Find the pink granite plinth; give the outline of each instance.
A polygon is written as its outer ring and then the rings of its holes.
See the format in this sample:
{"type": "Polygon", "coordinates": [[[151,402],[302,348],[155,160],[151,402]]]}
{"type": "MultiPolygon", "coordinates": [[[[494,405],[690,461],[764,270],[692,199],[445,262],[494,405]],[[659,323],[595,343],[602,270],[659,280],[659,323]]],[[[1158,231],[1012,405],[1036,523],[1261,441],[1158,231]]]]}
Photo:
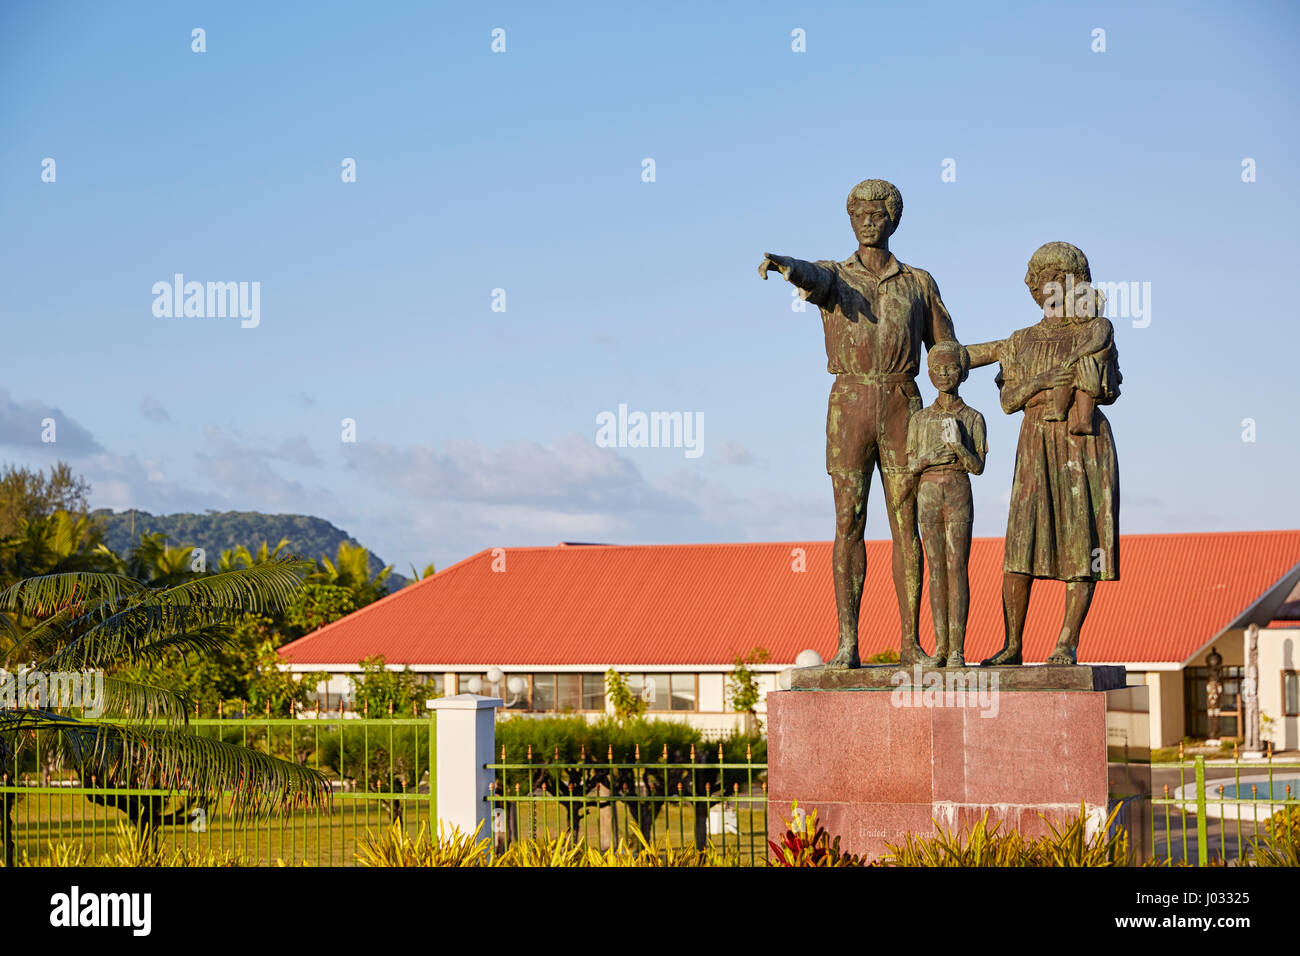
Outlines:
{"type": "Polygon", "coordinates": [[[1081,801],[1092,811],[1104,813],[1108,797],[1106,711],[1106,693],[1095,691],[1002,691],[981,705],[968,698],[969,706],[927,705],[920,691],[776,691],[767,696],[769,751],[769,830],[774,839],[784,830],[792,799],[812,811],[832,835],[840,835],[842,849],[878,858],[888,843],[902,843],[904,833],[935,834],[935,819],[951,830],[977,821],[987,810],[990,821],[1002,821],[1000,833],[1013,828],[1029,838],[1050,832],[1040,813],[1058,822],[1078,816],[1081,801]]]}

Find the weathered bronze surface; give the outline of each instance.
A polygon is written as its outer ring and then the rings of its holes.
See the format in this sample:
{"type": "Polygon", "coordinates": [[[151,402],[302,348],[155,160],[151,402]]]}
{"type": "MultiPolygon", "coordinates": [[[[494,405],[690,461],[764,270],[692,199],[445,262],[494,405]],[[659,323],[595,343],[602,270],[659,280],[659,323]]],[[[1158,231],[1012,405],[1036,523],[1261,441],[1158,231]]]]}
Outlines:
{"type": "Polygon", "coordinates": [[[1043,313],[1042,320],[1000,341],[970,347],[971,367],[997,362],[1001,406],[1007,414],[1023,411],[1005,540],[1003,595],[1005,646],[984,664],[1019,664],[1022,660],[1022,636],[1033,582],[1037,577],[1066,581],[1065,617],[1048,664],[1075,664],[1082,625],[1090,608],[1096,581],[1119,580],[1119,490],[1117,457],[1109,422],[1096,406],[1111,404],[1118,398],[1121,379],[1111,325],[1102,314],[1103,299],[1092,287],[1089,264],[1082,251],[1067,242],[1049,242],[1032,255],[1024,281],[1043,313]],[[1066,390],[1072,409],[1065,415],[1059,389],[1066,390]]]}
{"type": "MultiPolygon", "coordinates": [[[[790,690],[842,690],[889,691],[899,688],[924,688],[931,675],[947,682],[948,676],[969,681],[980,678],[986,691],[1056,690],[1105,691],[1123,688],[1126,684],[1126,668],[1115,665],[1041,665],[993,666],[956,672],[942,672],[923,667],[920,682],[912,665],[865,665],[853,670],[830,665],[793,669],[790,690]]],[[[977,689],[968,683],[956,685],[973,692],[977,689]]]]}
{"type": "Polygon", "coordinates": [[[901,622],[901,656],[904,662],[936,663],[937,658],[924,654],[918,639],[923,556],[917,525],[914,481],[905,460],[908,420],[922,405],[915,381],[922,347],[955,338],[952,322],[933,279],[923,270],[900,263],[889,250],[889,239],[897,228],[903,207],[901,196],[892,183],[868,179],[851,190],[846,205],[859,248],[843,262],[824,260],[810,262],[768,252],[757,269],[762,279],[775,268],[821,311],[829,372],[836,376],[828,401],[826,468],[832,479],[836,513],[833,572],[838,618],[838,647],[831,666],[858,667],[858,623],[866,564],[864,537],[867,500],[873,468],[880,471],[893,542],[892,569],[901,622]]]}
{"type": "Polygon", "coordinates": [[[970,371],[967,351],[955,341],[937,342],[927,353],[930,379],[940,392],[934,404],[915,413],[909,421],[907,451],[909,471],[916,477],[917,517],[929,571],[931,611],[936,641],[936,663],[952,667],[964,666],[964,643],[969,604],[968,564],[971,545],[973,509],[969,474],[982,474],[987,450],[985,423],[982,415],[965,404],[957,390],[970,371]]]}
{"type": "Polygon", "coordinates": [[[864,532],[872,470],[880,472],[893,541],[892,570],[901,623],[900,656],[903,664],[962,666],[969,597],[967,570],[972,512],[968,474],[982,472],[986,450],[982,417],[959,398],[956,387],[970,369],[996,363],[1001,405],[1006,414],[1022,413],[1005,544],[1003,589],[1004,647],[983,665],[1021,665],[1023,632],[1033,580],[1046,577],[1066,582],[1066,616],[1048,664],[1075,665],[1081,631],[1098,581],[1119,579],[1118,464],[1109,422],[1097,407],[1115,402],[1121,380],[1112,327],[1082,251],[1064,241],[1044,244],[1031,257],[1024,282],[1043,313],[1041,321],[1002,340],[961,348],[934,280],[925,271],[898,262],[888,248],[902,213],[902,198],[892,183],[868,179],[853,188],[846,205],[859,247],[846,261],[807,261],[768,252],[758,267],[762,279],[774,268],[821,312],[829,372],[835,376],[828,403],[826,468],[832,479],[836,516],[833,569],[838,621],[837,649],[828,669],[859,668],[858,624],[866,567],[864,532]],[[930,567],[932,612],[936,633],[936,655],[926,655],[918,635],[922,572],[922,531],[930,567]],[[923,345],[941,366],[932,379],[941,392],[934,406],[923,410],[915,381],[923,345]],[[936,440],[935,428],[954,430],[936,440]]]}

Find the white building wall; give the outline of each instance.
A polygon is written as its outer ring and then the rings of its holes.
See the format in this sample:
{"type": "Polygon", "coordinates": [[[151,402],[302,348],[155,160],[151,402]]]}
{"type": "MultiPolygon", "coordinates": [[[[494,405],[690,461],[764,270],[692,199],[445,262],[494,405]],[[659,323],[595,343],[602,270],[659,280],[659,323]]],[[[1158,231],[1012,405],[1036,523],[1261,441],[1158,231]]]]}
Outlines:
{"type": "Polygon", "coordinates": [[[1260,678],[1259,699],[1261,713],[1274,719],[1270,728],[1262,728],[1266,734],[1270,732],[1275,750],[1300,750],[1300,716],[1284,716],[1283,671],[1300,671],[1300,628],[1269,628],[1260,630],[1258,656],[1260,678]]]}
{"type": "Polygon", "coordinates": [[[700,673],[698,680],[699,695],[698,708],[701,712],[719,713],[724,711],[724,697],[725,675],[720,673],[700,673]]]}
{"type": "Polygon", "coordinates": [[[1183,670],[1151,671],[1139,674],[1130,673],[1130,684],[1135,676],[1141,676],[1149,690],[1149,714],[1150,746],[1154,748],[1176,746],[1183,737],[1185,718],[1184,711],[1183,670]]]}

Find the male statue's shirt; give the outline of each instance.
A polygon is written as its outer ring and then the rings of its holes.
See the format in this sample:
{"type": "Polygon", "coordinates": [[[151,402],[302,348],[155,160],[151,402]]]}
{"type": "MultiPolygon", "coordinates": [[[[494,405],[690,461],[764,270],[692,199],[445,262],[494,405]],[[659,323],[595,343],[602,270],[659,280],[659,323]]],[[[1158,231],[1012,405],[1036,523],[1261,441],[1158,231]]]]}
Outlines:
{"type": "Polygon", "coordinates": [[[842,262],[823,260],[814,263],[796,262],[796,274],[790,279],[804,291],[804,298],[821,309],[830,374],[885,375],[905,374],[914,378],[920,367],[921,344],[929,348],[939,341],[955,339],[952,320],[929,273],[901,263],[891,253],[879,277],[864,267],[857,252],[842,262]]]}

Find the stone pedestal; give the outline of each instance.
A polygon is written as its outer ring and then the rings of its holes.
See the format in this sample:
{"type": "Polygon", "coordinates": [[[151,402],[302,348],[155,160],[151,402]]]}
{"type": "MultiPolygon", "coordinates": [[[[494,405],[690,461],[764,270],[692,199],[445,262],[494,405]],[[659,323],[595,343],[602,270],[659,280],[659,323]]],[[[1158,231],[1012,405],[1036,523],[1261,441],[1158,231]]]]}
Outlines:
{"type": "Polygon", "coordinates": [[[792,799],[812,811],[846,850],[880,857],[887,843],[901,844],[905,833],[935,834],[934,820],[951,830],[976,822],[987,810],[990,819],[1030,837],[1050,832],[1040,813],[1057,822],[1078,816],[1081,801],[1097,824],[1105,819],[1110,794],[1106,688],[1113,688],[1118,708],[1126,710],[1123,668],[1061,668],[1062,682],[1075,689],[1053,689],[1048,668],[1002,668],[920,671],[893,665],[887,669],[865,668],[833,674],[815,667],[794,672],[791,690],[771,692],[767,698],[769,745],[769,832],[782,833],[792,799]],[[1015,674],[996,681],[994,675],[1015,674]]]}

